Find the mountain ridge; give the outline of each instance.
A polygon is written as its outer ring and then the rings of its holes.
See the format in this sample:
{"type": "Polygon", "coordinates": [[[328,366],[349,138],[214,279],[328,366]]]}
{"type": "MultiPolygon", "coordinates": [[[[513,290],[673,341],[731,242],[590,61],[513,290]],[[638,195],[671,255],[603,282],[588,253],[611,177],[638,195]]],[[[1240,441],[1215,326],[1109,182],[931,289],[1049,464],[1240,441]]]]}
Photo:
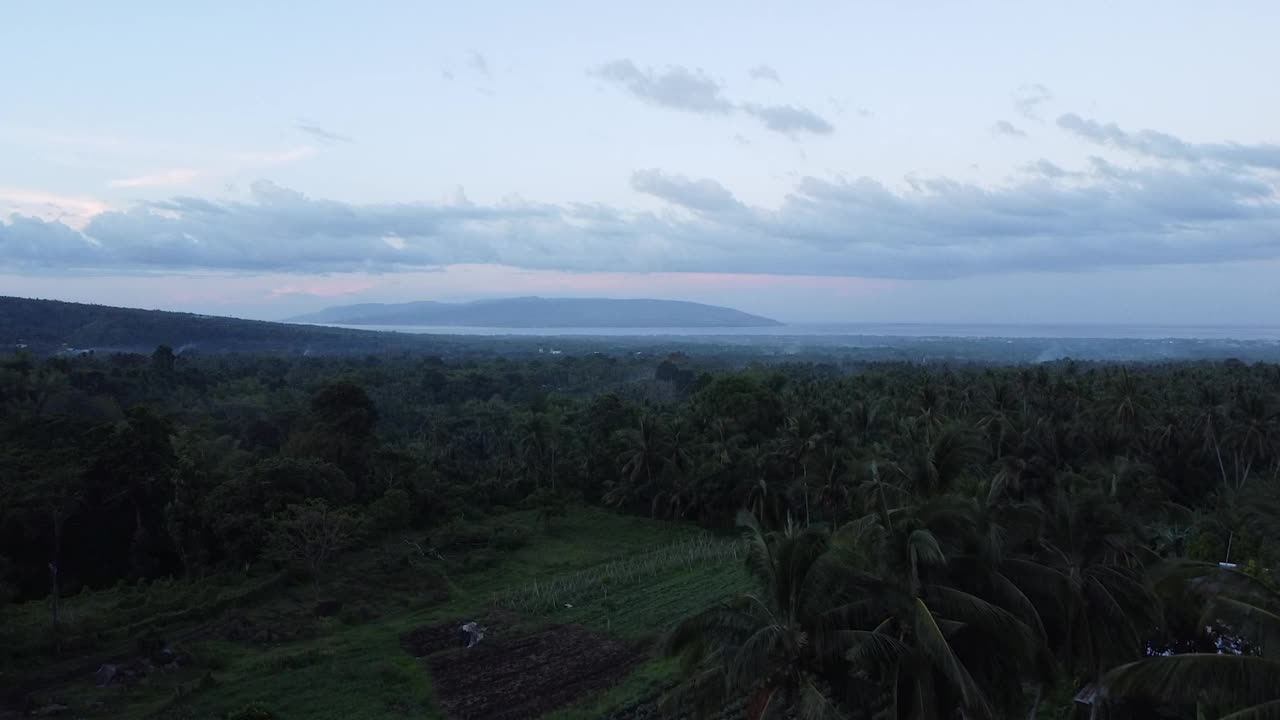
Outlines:
{"type": "Polygon", "coordinates": [[[337,306],[289,318],[284,322],[301,323],[381,326],[415,326],[524,328],[541,327],[551,328],[724,327],[771,327],[783,324],[773,319],[721,306],[678,300],[591,298],[546,298],[527,296],[454,303],[431,301],[417,301],[402,303],[366,303],[337,306]]]}

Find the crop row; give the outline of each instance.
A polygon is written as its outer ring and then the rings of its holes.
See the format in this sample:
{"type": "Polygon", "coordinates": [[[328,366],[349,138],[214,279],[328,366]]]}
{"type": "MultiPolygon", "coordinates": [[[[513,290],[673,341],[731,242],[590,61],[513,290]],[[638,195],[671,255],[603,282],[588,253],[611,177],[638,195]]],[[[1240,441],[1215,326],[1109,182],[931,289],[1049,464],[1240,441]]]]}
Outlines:
{"type": "Polygon", "coordinates": [[[622,588],[635,585],[661,575],[722,564],[729,564],[741,559],[741,544],[736,541],[701,536],[690,540],[671,544],[649,552],[609,562],[579,571],[532,583],[494,597],[495,606],[527,614],[545,614],[607,598],[612,588],[615,595],[622,588]]]}

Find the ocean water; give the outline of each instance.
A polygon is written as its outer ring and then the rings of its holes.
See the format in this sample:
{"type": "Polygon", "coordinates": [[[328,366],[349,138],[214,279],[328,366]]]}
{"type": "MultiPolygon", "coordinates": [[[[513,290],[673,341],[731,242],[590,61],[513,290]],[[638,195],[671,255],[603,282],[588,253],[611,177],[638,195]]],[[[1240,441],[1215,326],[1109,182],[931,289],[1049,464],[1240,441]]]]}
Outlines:
{"type": "Polygon", "coordinates": [[[559,336],[638,337],[672,336],[677,337],[831,337],[981,338],[1112,339],[1157,340],[1164,339],[1260,341],[1280,341],[1280,326],[1202,325],[1011,324],[854,323],[827,323],[823,324],[797,324],[752,328],[629,328],[587,328],[553,327],[506,328],[451,326],[398,326],[336,325],[345,328],[422,334],[555,337],[559,336]]]}

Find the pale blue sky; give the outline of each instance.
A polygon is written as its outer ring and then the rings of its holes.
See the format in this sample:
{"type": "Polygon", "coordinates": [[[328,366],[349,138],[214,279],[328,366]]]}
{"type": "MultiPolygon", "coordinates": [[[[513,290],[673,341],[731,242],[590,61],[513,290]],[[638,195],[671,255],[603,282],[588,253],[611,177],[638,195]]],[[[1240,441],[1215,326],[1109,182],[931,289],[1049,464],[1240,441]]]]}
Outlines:
{"type": "Polygon", "coordinates": [[[1271,2],[996,3],[569,3],[166,3],[14,1],[0,9],[0,293],[277,318],[322,305],[375,300],[460,299],[508,294],[654,296],[720,302],[790,320],[891,321],[1269,323],[1280,309],[1280,203],[1280,94],[1273,90],[1280,6],[1271,2]]]}

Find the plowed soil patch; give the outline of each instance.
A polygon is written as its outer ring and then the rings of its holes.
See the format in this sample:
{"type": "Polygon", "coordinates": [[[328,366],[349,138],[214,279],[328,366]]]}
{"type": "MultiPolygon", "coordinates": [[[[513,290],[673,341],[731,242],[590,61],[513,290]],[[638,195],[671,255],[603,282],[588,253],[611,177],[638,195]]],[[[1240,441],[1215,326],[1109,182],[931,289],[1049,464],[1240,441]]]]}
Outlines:
{"type": "Polygon", "coordinates": [[[427,661],[441,705],[452,720],[513,720],[537,717],[618,682],[642,656],[641,647],[589,631],[579,626],[559,626],[525,637],[496,639],[491,643],[488,637],[476,648],[434,653],[427,661]]]}
{"type": "Polygon", "coordinates": [[[482,616],[453,620],[436,625],[418,628],[402,635],[400,639],[403,649],[414,657],[423,658],[444,650],[464,648],[465,642],[461,628],[469,619],[486,628],[486,636],[481,643],[490,643],[502,640],[501,636],[518,624],[519,617],[513,613],[501,611],[492,611],[482,616]]]}

